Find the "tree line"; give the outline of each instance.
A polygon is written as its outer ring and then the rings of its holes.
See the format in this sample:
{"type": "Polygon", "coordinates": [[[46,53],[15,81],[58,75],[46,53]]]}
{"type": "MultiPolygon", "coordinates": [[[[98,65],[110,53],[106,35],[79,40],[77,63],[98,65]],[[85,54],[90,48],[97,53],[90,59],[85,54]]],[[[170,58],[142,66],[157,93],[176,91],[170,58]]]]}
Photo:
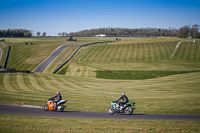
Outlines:
{"type": "MultiPolygon", "coordinates": [[[[186,37],[193,38],[200,38],[200,25],[195,24],[191,26],[190,25],[186,25],[178,29],[172,28],[136,28],[132,29],[128,28],[102,28],[86,30],[82,30],[77,32],[72,32],[68,34],[69,33],[64,32],[58,33],[58,36],[66,36],[85,37],[94,37],[95,35],[104,34],[107,36],[113,37],[117,37],[136,36],[150,37],[151,36],[157,37],[158,36],[177,36],[181,38],[188,38],[186,37]]],[[[24,29],[10,29],[6,30],[0,30],[0,37],[29,37],[34,36],[33,33],[33,31],[24,29]]],[[[38,32],[37,31],[36,36],[41,37],[46,37],[47,33],[45,32],[42,33],[38,32]]]]}
{"type": "Polygon", "coordinates": [[[100,28],[96,29],[84,30],[76,32],[73,32],[69,33],[69,36],[73,36],[82,37],[90,36],[91,37],[100,34],[104,34],[107,36],[116,36],[120,37],[127,36],[143,36],[147,37],[152,36],[177,36],[181,38],[185,38],[189,37],[196,38],[200,38],[200,25],[199,25],[196,24],[191,27],[188,25],[186,25],[178,29],[172,28],[166,28],[168,29],[162,28],[136,28],[132,29],[126,28],[100,28]]]}
{"type": "Polygon", "coordinates": [[[6,30],[0,30],[0,37],[31,37],[33,34],[34,33],[30,30],[20,29],[10,29],[6,30]]]}

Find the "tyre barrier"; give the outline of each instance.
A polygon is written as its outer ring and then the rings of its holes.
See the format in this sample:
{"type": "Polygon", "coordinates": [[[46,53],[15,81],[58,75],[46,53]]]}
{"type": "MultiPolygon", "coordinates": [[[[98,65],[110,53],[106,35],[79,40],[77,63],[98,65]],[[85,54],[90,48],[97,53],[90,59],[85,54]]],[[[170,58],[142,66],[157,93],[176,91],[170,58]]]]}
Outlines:
{"type": "Polygon", "coordinates": [[[95,44],[104,43],[108,43],[113,42],[115,41],[108,41],[104,42],[96,42],[82,45],[77,49],[69,59],[62,64],[54,71],[51,73],[53,74],[57,73],[61,68],[71,60],[82,47],[95,44]]]}
{"type": "Polygon", "coordinates": [[[30,71],[28,70],[23,70],[9,69],[0,69],[0,73],[18,73],[16,72],[25,73],[30,73],[30,71]]]}
{"type": "Polygon", "coordinates": [[[11,46],[8,46],[8,48],[7,52],[3,66],[3,68],[6,68],[7,67],[7,63],[10,51],[11,46]]]}

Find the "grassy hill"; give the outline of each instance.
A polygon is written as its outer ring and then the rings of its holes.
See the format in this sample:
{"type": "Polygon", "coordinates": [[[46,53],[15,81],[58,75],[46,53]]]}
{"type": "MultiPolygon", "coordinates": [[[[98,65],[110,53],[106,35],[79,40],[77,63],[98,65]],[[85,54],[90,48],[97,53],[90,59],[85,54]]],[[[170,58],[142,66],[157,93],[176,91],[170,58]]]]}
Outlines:
{"type": "MultiPolygon", "coordinates": [[[[43,38],[5,38],[5,42],[0,42],[0,47],[2,48],[3,54],[2,60],[0,62],[1,66],[3,66],[4,60],[7,50],[7,46],[10,45],[11,47],[10,55],[7,66],[8,69],[27,70],[33,71],[32,70],[35,68],[46,58],[58,47],[61,45],[66,44],[82,42],[91,42],[109,40],[113,40],[113,37],[112,39],[108,38],[109,39],[95,38],[77,38],[78,41],[73,42],[69,41],[66,41],[66,37],[47,37],[43,38]],[[28,45],[24,43],[28,41],[28,45]],[[31,46],[30,43],[33,43],[31,46]]],[[[46,71],[48,72],[49,71],[53,68],[50,68],[51,69],[46,71]]],[[[55,64],[58,66],[59,66],[59,64],[55,64]]],[[[72,50],[71,54],[73,52],[72,50]]]]}
{"type": "Polygon", "coordinates": [[[127,39],[120,41],[112,43],[100,44],[89,46],[82,48],[76,57],[69,63],[63,69],[62,74],[71,75],[69,76],[88,77],[110,78],[112,79],[139,79],[129,76],[126,78],[126,75],[136,75],[141,74],[140,79],[152,78],[165,76],[173,74],[184,73],[199,71],[200,61],[200,47],[199,42],[193,43],[192,40],[188,40],[173,38],[155,38],[153,39],[145,38],[143,39],[127,39]],[[176,54],[172,58],[172,54],[176,45],[179,41],[183,41],[179,48],[176,54]],[[138,73],[133,74],[136,70],[138,73]],[[114,75],[112,76],[105,77],[108,75],[114,75]],[[153,75],[155,76],[148,76],[153,75]]]}
{"type": "Polygon", "coordinates": [[[92,111],[99,111],[106,112],[109,106],[111,101],[116,99],[120,97],[121,92],[126,92],[130,100],[134,100],[136,103],[136,113],[158,113],[195,114],[199,114],[200,101],[200,92],[199,88],[200,84],[200,72],[194,72],[196,73],[181,74],[165,77],[153,79],[143,80],[112,80],[91,78],[73,77],[63,75],[41,74],[40,73],[28,74],[17,73],[15,74],[0,74],[0,93],[1,91],[0,103],[9,103],[20,104],[23,102],[29,105],[36,105],[43,106],[48,98],[55,95],[56,91],[61,91],[63,98],[68,100],[67,110],[92,111]]]}
{"type": "MultiPolygon", "coordinates": [[[[183,42],[174,57],[170,57],[176,45],[180,40],[176,38],[166,39],[157,38],[151,39],[136,39],[124,38],[124,40],[112,43],[104,44],[97,44],[85,47],[83,47],[77,55],[60,71],[56,75],[51,74],[52,71],[69,57],[76,50],[78,46],[73,46],[65,50],[46,70],[43,74],[39,73],[23,74],[0,74],[0,85],[2,96],[0,100],[3,103],[19,103],[23,102],[28,104],[37,105],[45,105],[45,100],[54,95],[56,91],[60,90],[66,99],[70,99],[69,109],[72,110],[97,111],[106,111],[109,106],[109,102],[119,97],[121,92],[127,92],[130,98],[138,103],[136,112],[141,113],[184,113],[188,114],[199,113],[199,103],[197,102],[199,99],[199,63],[199,53],[200,48],[198,42],[194,44],[189,40],[181,40],[183,42]],[[97,79],[99,73],[104,76],[99,78],[106,78],[111,74],[111,79],[115,79],[117,74],[119,78],[126,79],[122,76],[136,72],[136,76],[141,76],[143,77],[136,80],[119,80],[97,79]],[[79,107],[82,102],[86,105],[79,107]],[[148,74],[149,78],[145,78],[148,74]],[[103,73],[109,71],[110,73],[103,73]]],[[[8,66],[20,69],[33,69],[59,45],[63,42],[64,44],[63,38],[56,38],[51,40],[30,40],[35,44],[31,45],[24,45],[24,39],[12,39],[8,42],[12,45],[11,57],[8,66]],[[28,62],[29,59],[33,59],[38,58],[30,62],[28,62]],[[24,65],[19,63],[23,61],[24,65]]],[[[79,38],[85,41],[92,39],[90,38],[79,38]]],[[[115,38],[107,38],[105,40],[110,40],[115,38]]]]}
{"type": "MultiPolygon", "coordinates": [[[[189,40],[174,38],[145,38],[141,39],[125,38],[121,41],[105,44],[99,44],[83,47],[73,59],[67,64],[56,74],[51,74],[53,70],[69,58],[78,46],[72,46],[68,48],[46,69],[44,73],[32,73],[28,74],[18,73],[8,73],[6,74],[0,73],[0,103],[22,104],[42,106],[46,104],[47,99],[55,95],[57,91],[61,92],[63,99],[67,99],[67,106],[66,110],[87,111],[93,111],[106,112],[110,105],[111,101],[119,98],[121,93],[125,92],[131,101],[136,101],[136,113],[185,114],[200,114],[200,58],[200,48],[198,39],[196,44],[189,40]],[[123,76],[137,73],[142,79],[132,80],[124,80],[123,76]],[[178,41],[183,41],[174,57],[170,57],[178,41]],[[113,77],[113,73],[116,74],[112,79],[107,79],[109,74],[113,77]],[[98,72],[106,77],[98,78],[98,72]],[[114,80],[118,74],[119,80],[114,80]],[[145,79],[148,74],[150,77],[145,79]],[[111,72],[108,74],[103,72],[111,72]]],[[[0,132],[47,132],[51,131],[68,132],[116,132],[121,131],[134,132],[199,132],[199,122],[195,121],[161,121],[127,120],[110,120],[90,119],[68,118],[59,118],[26,116],[8,115],[0,115],[0,132]],[[54,124],[63,125],[62,128],[54,124]]],[[[3,57],[0,62],[2,65],[8,45],[11,45],[11,55],[8,61],[8,68],[13,68],[21,70],[27,69],[32,70],[60,45],[70,43],[65,41],[65,38],[9,38],[4,42],[0,42],[0,46],[3,51],[3,57]],[[34,43],[32,45],[25,45],[26,41],[34,43]]],[[[77,38],[79,42],[89,42],[113,40],[116,38],[77,38]]]]}

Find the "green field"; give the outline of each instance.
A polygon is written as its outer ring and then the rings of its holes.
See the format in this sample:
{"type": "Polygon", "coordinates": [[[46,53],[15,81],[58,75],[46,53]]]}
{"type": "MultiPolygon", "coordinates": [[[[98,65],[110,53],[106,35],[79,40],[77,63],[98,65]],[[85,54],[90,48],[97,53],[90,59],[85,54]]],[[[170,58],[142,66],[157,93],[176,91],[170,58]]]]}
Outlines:
{"type": "MultiPolygon", "coordinates": [[[[125,92],[131,101],[136,101],[136,107],[135,113],[149,113],[172,114],[200,114],[200,40],[193,44],[191,40],[175,38],[143,38],[139,39],[129,38],[122,38],[122,41],[110,43],[99,44],[83,47],[73,59],[68,63],[56,74],[52,74],[52,71],[69,58],[74,51],[79,47],[77,46],[71,46],[64,51],[43,73],[32,73],[28,74],[16,73],[0,74],[0,103],[10,103],[19,104],[23,103],[29,105],[43,106],[48,98],[54,96],[58,90],[61,92],[63,98],[68,100],[66,110],[89,111],[106,112],[110,105],[111,101],[119,98],[121,93],[125,92]],[[174,57],[171,56],[176,45],[179,41],[183,41],[174,57]],[[128,80],[123,76],[131,76],[128,80]],[[98,71],[103,76],[99,77],[98,71]],[[139,75],[140,79],[134,79],[139,75]],[[107,78],[111,75],[110,79],[107,78]]],[[[64,38],[7,38],[5,43],[0,43],[3,53],[2,63],[9,43],[11,46],[11,51],[8,63],[8,68],[13,68],[21,70],[29,70],[31,71],[59,46],[70,42],[66,42],[64,38]],[[31,41],[34,45],[25,45],[24,41],[31,41]]],[[[199,132],[199,122],[163,121],[128,121],[124,120],[117,122],[123,124],[132,123],[137,132],[182,132],[199,132]],[[165,128],[165,124],[172,123],[169,129],[165,128]],[[161,128],[156,128],[157,123],[161,128]],[[152,129],[148,128],[152,125],[152,129]]],[[[121,126],[122,130],[115,130],[113,125],[116,120],[99,120],[83,119],[87,124],[92,126],[91,130],[87,130],[80,125],[79,119],[68,118],[65,122],[63,118],[55,118],[69,124],[69,121],[74,121],[75,128],[66,129],[59,132],[65,132],[66,130],[70,132],[93,132],[97,130],[99,132],[113,132],[124,131],[127,126],[121,126]],[[100,129],[98,125],[90,125],[97,122],[108,126],[100,129]]],[[[79,42],[112,41],[116,38],[77,38],[79,42]]],[[[21,118],[23,123],[29,118],[21,116],[6,116],[2,115],[0,122],[5,121],[10,122],[11,117],[16,121],[21,118]]],[[[34,129],[28,128],[24,132],[33,131],[41,132],[50,130],[44,129],[34,129]]],[[[23,127],[17,126],[16,130],[21,131],[23,127]]],[[[44,117],[38,117],[40,120],[45,122],[44,117]]],[[[128,132],[132,132],[133,128],[129,128],[128,132]]],[[[6,127],[3,131],[8,131],[6,127]]],[[[30,119],[36,119],[35,116],[30,119]]],[[[18,123],[14,122],[13,126],[18,123]]],[[[52,132],[54,128],[50,128],[52,132]]],[[[35,128],[37,125],[33,125],[35,128]]]]}
{"type": "Polygon", "coordinates": [[[27,133],[33,133],[38,132],[36,133],[53,132],[64,132],[62,133],[70,132],[74,133],[75,132],[99,133],[110,132],[128,132],[132,133],[133,132],[142,133],[146,132],[151,133],[158,133],[162,132],[169,133],[177,133],[184,132],[197,133],[200,131],[199,127],[200,121],[159,121],[151,120],[153,121],[145,120],[118,120],[98,119],[94,119],[72,118],[63,118],[47,117],[29,116],[7,115],[0,115],[0,132],[3,133],[14,132],[27,133]]]}

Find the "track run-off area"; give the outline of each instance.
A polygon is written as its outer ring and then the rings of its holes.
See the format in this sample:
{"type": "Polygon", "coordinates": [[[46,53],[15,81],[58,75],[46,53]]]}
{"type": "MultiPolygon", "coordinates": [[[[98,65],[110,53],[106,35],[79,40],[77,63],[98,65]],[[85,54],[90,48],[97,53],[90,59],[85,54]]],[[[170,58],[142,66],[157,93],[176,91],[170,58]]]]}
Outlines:
{"type": "Polygon", "coordinates": [[[73,111],[66,111],[66,110],[62,112],[52,111],[44,111],[42,107],[19,105],[12,105],[0,104],[0,114],[13,114],[18,115],[37,116],[58,117],[62,117],[79,118],[87,118],[106,119],[123,119],[142,120],[200,120],[200,114],[158,114],[134,114],[134,113],[131,115],[119,114],[109,115],[108,113],[104,112],[91,112],[73,111]]]}

